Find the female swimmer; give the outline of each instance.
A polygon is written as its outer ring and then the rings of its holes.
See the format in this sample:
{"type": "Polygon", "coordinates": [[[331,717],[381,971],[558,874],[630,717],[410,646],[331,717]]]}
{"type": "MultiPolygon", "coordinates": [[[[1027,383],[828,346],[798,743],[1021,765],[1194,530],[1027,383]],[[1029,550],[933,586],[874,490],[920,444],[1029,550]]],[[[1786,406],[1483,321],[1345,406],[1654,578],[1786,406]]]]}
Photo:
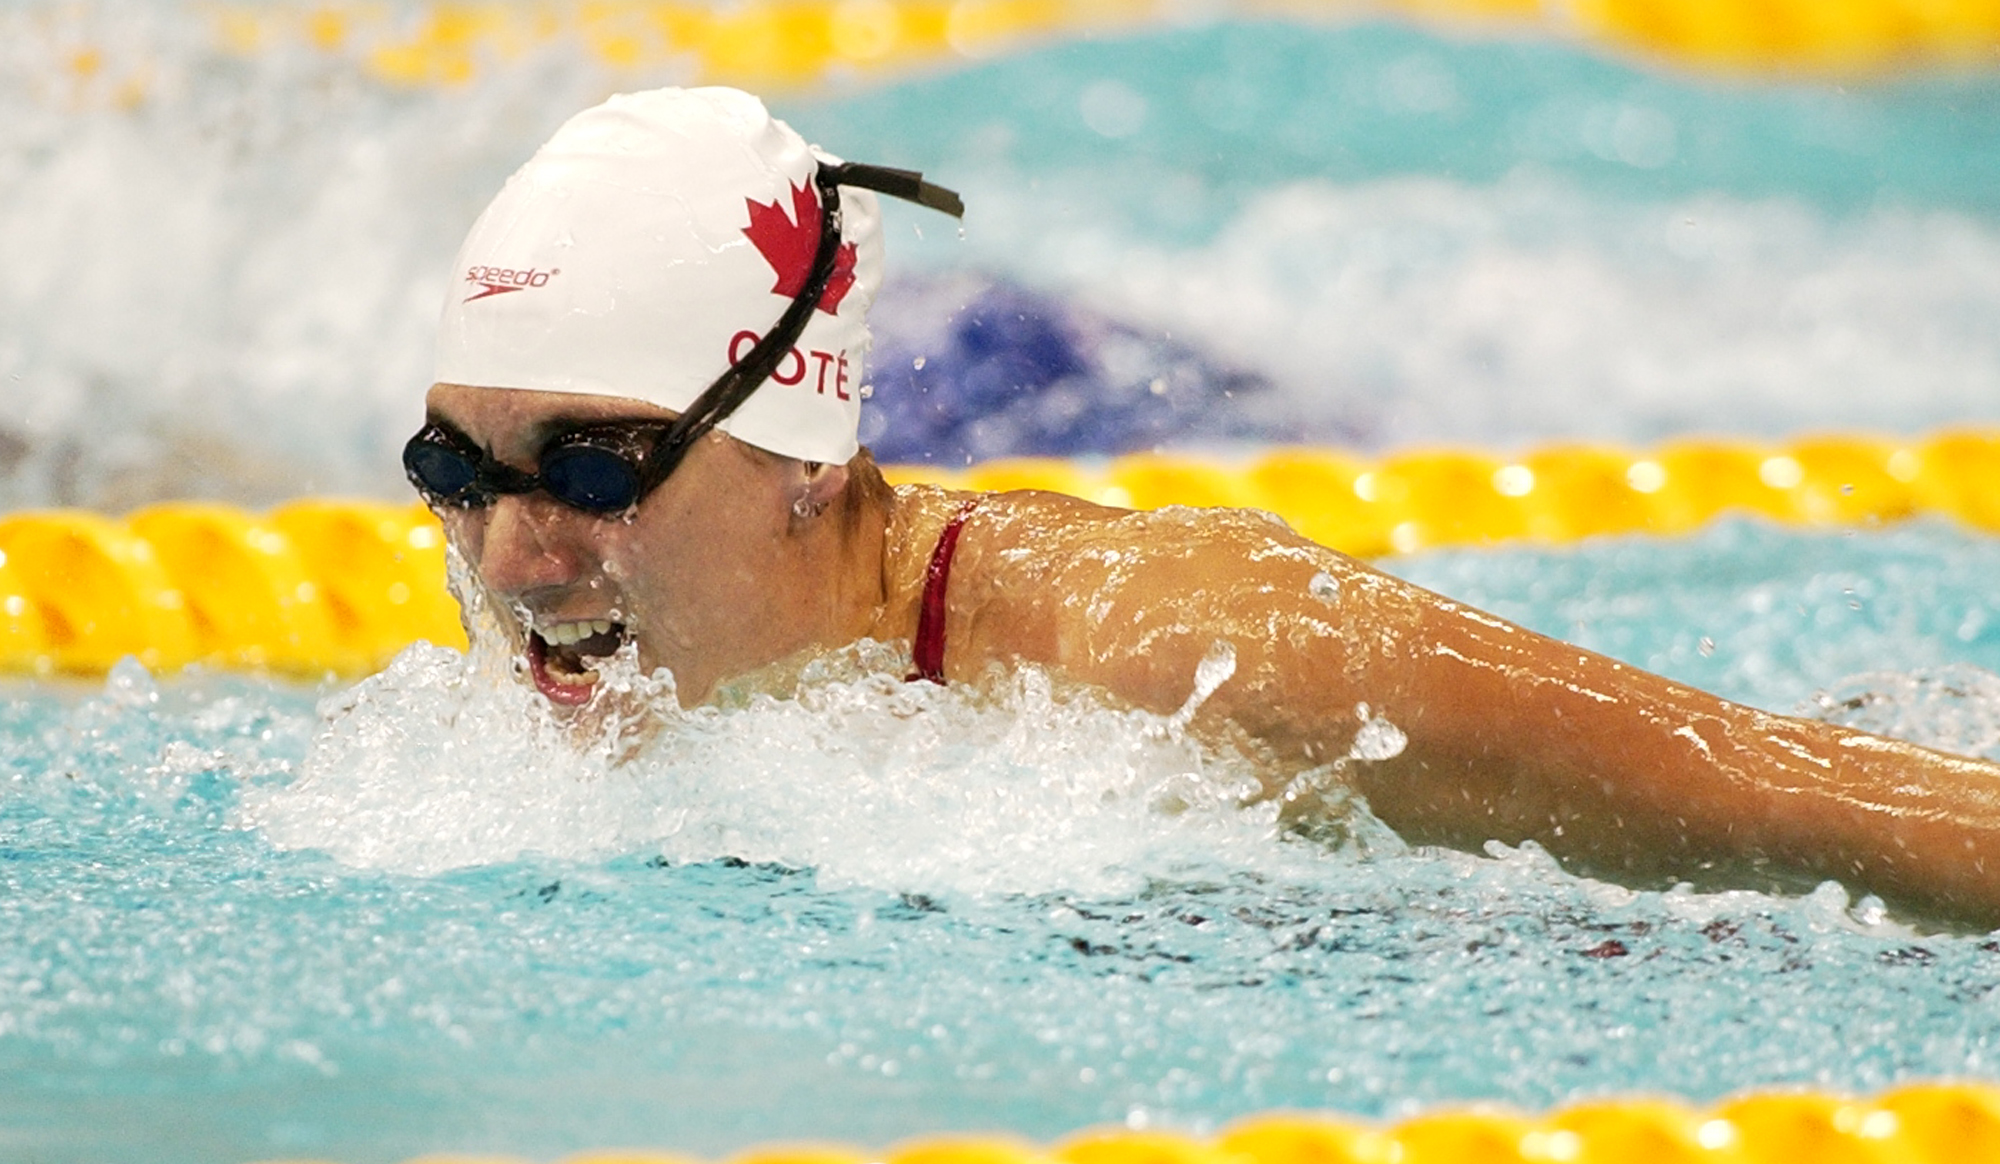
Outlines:
{"type": "Polygon", "coordinates": [[[956,198],[909,173],[841,163],[809,146],[746,93],[702,88],[620,96],[571,120],[513,177],[467,238],[440,328],[438,375],[404,461],[551,702],[573,706],[591,699],[596,661],[632,642],[643,668],[669,667],[688,705],[748,676],[865,638],[912,643],[916,675],[959,682],[995,666],[1034,663],[1158,713],[1181,707],[1205,658],[1227,673],[1192,725],[1259,758],[1269,796],[1283,796],[1300,774],[1338,763],[1378,817],[1413,841],[1466,846],[1533,839],[1576,869],[1631,883],[1801,884],[1830,877],[1921,916],[1986,927],[2000,924],[2000,767],[1862,733],[1745,708],[1504,622],[1401,581],[1299,536],[1268,515],[1236,511],[1127,512],[1044,492],[974,495],[887,485],[856,439],[866,312],[882,275],[876,191],[955,211],[956,198]]]}

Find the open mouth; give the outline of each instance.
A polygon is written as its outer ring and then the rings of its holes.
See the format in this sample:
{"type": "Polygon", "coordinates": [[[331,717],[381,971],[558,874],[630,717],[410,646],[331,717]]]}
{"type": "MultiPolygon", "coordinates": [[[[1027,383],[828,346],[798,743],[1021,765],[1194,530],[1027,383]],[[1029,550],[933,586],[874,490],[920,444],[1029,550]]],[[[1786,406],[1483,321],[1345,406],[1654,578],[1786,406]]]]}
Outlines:
{"type": "Polygon", "coordinates": [[[616,654],[630,636],[624,624],[603,620],[553,623],[530,629],[527,635],[527,655],[536,688],[553,703],[576,707],[589,701],[597,679],[596,662],[616,654]]]}

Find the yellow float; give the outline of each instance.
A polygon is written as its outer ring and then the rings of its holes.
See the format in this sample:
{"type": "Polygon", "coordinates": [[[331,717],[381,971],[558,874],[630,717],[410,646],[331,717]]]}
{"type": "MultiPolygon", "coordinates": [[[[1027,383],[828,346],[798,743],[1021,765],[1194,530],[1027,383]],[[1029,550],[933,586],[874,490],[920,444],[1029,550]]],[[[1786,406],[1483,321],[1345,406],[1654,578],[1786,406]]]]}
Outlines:
{"type": "MultiPolygon", "coordinates": [[[[928,1137],[879,1154],[835,1146],[754,1148],[733,1158],[730,1164],[1972,1164],[2000,1160],[2000,1091],[1987,1085],[1938,1083],[1904,1087],[1867,1100],[1804,1091],[1751,1094],[1700,1111],[1660,1098],[1592,1100],[1536,1117],[1496,1108],[1445,1109],[1384,1126],[1316,1114],[1274,1113],[1249,1117],[1210,1137],[1122,1129],[1085,1132],[1046,1147],[1010,1138],[928,1137]]],[[[689,1155],[636,1151],[572,1154],[561,1164],[695,1164],[689,1155]]],[[[524,1164],[513,1157],[422,1157],[424,1164],[524,1164]]]]}
{"type": "MultiPolygon", "coordinates": [[[[1090,463],[1051,459],[996,460],[955,472],[907,466],[888,468],[890,480],[981,490],[1048,489],[1119,507],[1240,506],[1268,509],[1314,540],[1362,557],[1523,540],[1559,544],[1593,536],[1687,532],[1723,514],[1744,514],[1807,527],[1872,526],[1926,514],[1951,518],[1975,530],[2000,531],[2000,432],[1967,430],[1911,441],[1869,436],[1819,436],[1772,447],[1737,441],[1679,440],[1644,453],[1590,445],[1554,445],[1516,457],[1460,449],[1410,450],[1374,460],[1330,449],[1275,449],[1241,464],[1149,453],[1090,463]]],[[[444,542],[434,518],[419,504],[307,499],[258,515],[208,503],[161,503],[117,519],[82,511],[21,512],[0,516],[0,671],[97,675],[128,653],[155,669],[197,664],[302,677],[365,674],[417,639],[462,646],[455,607],[444,589],[444,542]]]]}
{"type": "MultiPolygon", "coordinates": [[[[456,85],[555,45],[579,52],[615,71],[670,69],[680,80],[734,84],[767,92],[803,88],[843,76],[890,73],[975,60],[1067,37],[1185,23],[1188,6],[1173,0],[755,0],[726,4],[689,0],[436,0],[415,10],[346,0],[293,4],[236,3],[204,6],[221,52],[242,57],[303,52],[339,59],[391,87],[456,85]]],[[[1850,77],[1930,69],[1991,68],[2000,64],[2000,0],[1239,0],[1198,9],[1204,15],[1320,21],[1393,18],[1459,30],[1539,34],[1688,68],[1713,72],[1850,77]]],[[[153,71],[142,46],[94,44],[43,19],[25,19],[9,35],[44,39],[79,90],[124,107],[144,103],[153,71]]]]}

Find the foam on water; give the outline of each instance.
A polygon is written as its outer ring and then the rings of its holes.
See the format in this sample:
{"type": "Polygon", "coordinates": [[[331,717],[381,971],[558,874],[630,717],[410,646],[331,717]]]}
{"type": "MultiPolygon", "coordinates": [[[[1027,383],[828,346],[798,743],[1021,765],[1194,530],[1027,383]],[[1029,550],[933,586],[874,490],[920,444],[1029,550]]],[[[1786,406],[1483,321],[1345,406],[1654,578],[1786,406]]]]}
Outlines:
{"type": "Polygon", "coordinates": [[[2000,760],[2000,676],[1976,666],[1960,663],[1906,673],[1874,672],[1848,677],[1828,690],[1818,692],[1801,708],[1799,713],[1884,735],[1921,742],[1946,751],[2000,760]]]}
{"type": "Polygon", "coordinates": [[[1124,235],[1111,223],[1039,233],[1037,253],[1020,265],[1104,312],[1173,335],[1278,385],[1306,430],[1382,446],[1433,441],[1506,446],[1560,437],[1645,441],[1702,429],[1782,436],[1804,425],[1915,433],[1990,411],[2000,380],[2000,228],[1954,212],[1885,211],[1845,222],[1786,198],[1751,202],[1712,194],[1664,204],[1611,203],[1525,171],[1491,186],[1424,177],[1363,183],[1302,182],[1262,191],[1207,244],[1189,249],[1124,235]]]}
{"type": "MultiPolygon", "coordinates": [[[[383,672],[322,705],[324,723],[294,783],[247,791],[238,820],[286,848],[318,848],[351,865],[418,873],[539,856],[580,861],[644,851],[678,862],[734,858],[816,870],[821,883],[934,893],[1130,892],[1191,854],[1257,869],[1276,860],[1274,809],[1237,807],[1257,783],[1245,760],[1209,754],[1183,731],[1186,718],[1115,709],[1089,690],[1064,687],[1034,667],[951,688],[905,682],[906,654],[864,644],[811,666],[792,697],[748,696],[734,706],[619,716],[585,727],[560,720],[536,693],[444,649],[415,646],[383,672]]],[[[656,709],[672,699],[670,678],[633,682],[621,680],[656,709]]]]}
{"type": "MultiPolygon", "coordinates": [[[[908,660],[872,646],[819,662],[792,685],[678,713],[667,680],[612,666],[613,698],[579,731],[516,683],[507,658],[416,648],[351,692],[119,668],[102,687],[0,683],[0,1155],[63,1160],[396,1159],[444,1149],[555,1156],[618,1141],[721,1155],[775,1136],[887,1143],[923,1130],[999,1129],[1045,1138],[1096,1122],[1201,1127],[1272,1105],[1394,1116],[1433,1103],[1494,1098],[1528,1107],[1634,1088],[1704,1099],[1775,1082],[1865,1091],[1919,1076],[2000,1077],[2000,990],[1986,938],[1915,934],[1831,884],[1803,897],[1626,889],[1569,876],[1533,845],[1474,854],[1409,848],[1374,829],[1326,771],[1297,789],[1353,815],[1312,838],[1282,829],[1271,806],[1238,807],[1250,767],[1187,739],[1183,717],[1138,716],[1032,670],[952,690],[899,682],[908,660]]],[[[1991,417],[2000,371],[1994,84],[1980,79],[1841,90],[1806,84],[1707,86],[1532,43],[1448,40],[1405,29],[1223,22],[1031,51],[958,72],[790,97],[779,111],[828,147],[961,185],[975,214],[963,240],[890,211],[893,257],[912,281],[883,298],[881,349],[928,376],[933,409],[984,414],[1029,389],[1047,396],[947,448],[983,456],[1042,447],[1079,423],[1109,441],[1650,439],[1686,427],[1776,434],[1835,424],[1902,430],[1991,417]]],[[[395,444],[413,427],[449,255],[484,200],[561,118],[610,91],[684,78],[607,72],[576,46],[553,46],[456,87],[392,90],[303,47],[221,52],[207,16],[167,3],[0,5],[0,504],[125,505],[188,494],[259,503],[313,489],[397,494],[395,444]],[[103,54],[89,75],[66,64],[84,43],[103,54]]],[[[1452,596],[1723,695],[1990,754],[2000,733],[1996,547],[1940,524],[1840,537],[1733,522],[1691,539],[1425,555],[1395,568],[1452,596]]],[[[1357,707],[1359,756],[1393,752],[1401,733],[1357,707]]],[[[1190,701],[1230,679],[1220,650],[1189,678],[1190,701]]]]}
{"type": "MultiPolygon", "coordinates": [[[[1701,1102],[1756,1083],[1870,1090],[1912,1078],[2000,1073],[2000,1003],[1988,938],[1917,933],[1831,883],[1806,896],[1635,890],[1572,877],[1532,844],[1474,854],[1409,847],[1379,833],[1303,839],[1232,803],[1239,761],[1196,751],[1166,717],[1134,717],[1031,674],[965,691],[897,681],[908,660],[864,649],[800,677],[795,698],[738,690],[719,708],[647,718],[606,712],[582,734],[536,711],[505,660],[419,648],[355,692],[314,693],[222,676],[153,677],[127,663],[100,686],[0,685],[0,1101],[6,1148],[38,1160],[393,1159],[446,1150],[555,1156],[611,1142],[665,1144],[718,1157],[772,1137],[817,1137],[880,1145],[926,1130],[998,1129],[1047,1138],[1099,1121],[1201,1128],[1269,1106],[1327,1107],[1377,1117],[1474,1097],[1536,1107],[1607,1091],[1667,1091],[1701,1102]]],[[[1427,556],[1404,563],[1419,580],[1772,708],[1827,690],[1834,705],[1929,743],[1985,740],[2000,726],[2000,638],[1966,622],[1991,587],[1993,546],[1938,524],[1849,538],[1739,524],[1687,539],[1427,556]],[[1857,657],[1893,671],[1843,685],[1840,668],[1857,657]]],[[[1359,707],[1362,755],[1394,749],[1398,733],[1359,707]]],[[[1230,678],[1219,649],[1189,691],[1230,678]]],[[[650,682],[614,666],[614,684],[650,682]]]]}
{"type": "MultiPolygon", "coordinates": [[[[2000,221],[1988,155],[1996,88],[1977,79],[1842,90],[1802,83],[1720,88],[1625,68],[1555,45],[1445,40],[1404,28],[1228,22],[1052,47],[953,72],[784,97],[778,110],[844,154],[919,167],[966,190],[972,211],[964,240],[890,207],[892,286],[876,322],[890,373],[939,356],[938,304],[982,312],[998,354],[934,361],[925,386],[884,375],[870,412],[912,389],[968,435],[869,429],[906,456],[1098,451],[1241,440],[1516,442],[1566,436],[1642,441],[1691,428],[1775,435],[1834,425],[1909,431],[1990,415],[2000,392],[2000,221]],[[998,334],[1026,297],[1088,357],[1072,368],[1037,364],[1035,327],[998,334]],[[1046,390],[1058,399],[1009,411],[1009,396],[1046,390]]],[[[395,449],[416,423],[451,253],[485,200],[563,117],[612,91],[687,79],[675,70],[611,73],[577,45],[553,44],[457,86],[398,90],[366,77],[351,59],[294,45],[226,53],[208,16],[170,4],[98,0],[0,14],[0,313],[0,503],[122,507],[178,495],[262,503],[309,491],[400,495],[395,449]],[[87,77],[66,67],[74,45],[92,45],[103,64],[87,77]],[[143,100],[118,97],[129,79],[143,79],[143,100]]]]}
{"type": "MultiPolygon", "coordinates": [[[[910,682],[907,652],[869,641],[816,659],[778,687],[725,688],[714,705],[681,710],[670,673],[640,674],[631,646],[604,664],[596,698],[582,710],[561,712],[534,692],[454,554],[455,590],[470,595],[475,648],[466,654],[418,643],[380,673],[320,702],[320,726],[292,780],[252,771],[234,819],[282,848],[322,850],[348,865],[422,875],[531,857],[584,862],[644,851],[677,863],[737,859],[814,870],[821,884],[921,893],[1122,895],[1193,866],[1284,877],[1317,860],[1310,847],[1279,843],[1287,831],[1393,853],[1401,847],[1345,792],[1340,764],[1302,776],[1284,803],[1304,802],[1316,819],[1282,829],[1276,802],[1246,805],[1260,787],[1252,761],[1189,735],[1193,713],[1236,673],[1235,648],[1219,639],[1192,672],[1184,706],[1165,717],[1123,707],[1030,666],[951,686],[910,682]]],[[[1738,522],[1681,543],[1611,542],[1589,555],[1555,551],[1426,555],[1401,564],[1417,580],[1678,677],[1696,676],[1752,702],[1788,701],[1805,713],[1951,750],[1986,755],[2000,748],[2000,678],[1969,659],[2000,663],[2000,639],[1938,594],[1978,594],[1991,549],[1922,524],[1869,539],[1773,538],[1766,528],[1738,522]],[[1759,587],[1722,577],[1730,602],[1688,586],[1672,591],[1620,586],[1619,574],[1649,576],[1667,561],[1713,560],[1747,568],[1745,534],[1771,541],[1759,587]],[[1879,649],[1885,629],[1914,669],[1842,675],[1833,668],[1879,649]],[[1837,655],[1796,656],[1802,621],[1837,655]],[[1708,651],[1683,649],[1695,625],[1712,633],[1708,651]],[[1677,622],[1688,603],[1702,608],[1702,624],[1677,622]],[[1545,596],[1577,587],[1552,611],[1545,596]]],[[[1350,759],[1387,759],[1405,747],[1404,732],[1360,703],[1350,759]]],[[[107,682],[112,705],[143,709],[158,693],[129,663],[107,682]]]]}
{"type": "Polygon", "coordinates": [[[0,504],[75,504],[115,510],[166,497],[211,496],[262,504],[309,492],[394,492],[396,434],[414,428],[430,376],[430,344],[452,254],[482,202],[561,118],[603,96],[602,72],[545,56],[452,91],[402,91],[359,75],[351,62],[292,45],[245,56],[221,51],[212,14],[171,4],[115,1],[69,6],[27,4],[0,9],[0,309],[9,321],[0,338],[0,504]],[[66,67],[85,45],[102,61],[89,76],[66,67]],[[126,103],[115,90],[125,80],[143,85],[144,99],[126,103]]]}

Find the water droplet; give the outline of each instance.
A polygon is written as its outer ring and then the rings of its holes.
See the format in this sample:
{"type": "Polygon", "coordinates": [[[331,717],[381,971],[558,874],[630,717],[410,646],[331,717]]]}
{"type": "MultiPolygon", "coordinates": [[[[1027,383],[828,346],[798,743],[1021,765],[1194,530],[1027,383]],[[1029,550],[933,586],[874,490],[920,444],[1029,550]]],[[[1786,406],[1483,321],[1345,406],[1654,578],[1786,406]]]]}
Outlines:
{"type": "Polygon", "coordinates": [[[913,359],[913,369],[921,371],[926,365],[927,359],[925,356],[919,355],[913,359]]]}
{"type": "Polygon", "coordinates": [[[109,671],[105,685],[105,695],[112,702],[124,707],[135,708],[156,704],[160,698],[158,686],[147,668],[134,657],[127,655],[119,660],[109,671]]]}
{"type": "Polygon", "coordinates": [[[1193,687],[1187,700],[1171,719],[1175,725],[1185,726],[1204,703],[1235,673],[1237,663],[1234,645],[1226,640],[1215,640],[1196,667],[1193,687]]]}
{"type": "Polygon", "coordinates": [[[860,400],[866,400],[871,399],[874,392],[872,384],[862,384],[858,390],[860,400]]]}
{"type": "Polygon", "coordinates": [[[1309,593],[1315,598],[1330,605],[1338,601],[1339,595],[1339,583],[1330,573],[1322,571],[1315,574],[1308,585],[1309,593]]]}
{"type": "Polygon", "coordinates": [[[1706,636],[1702,636],[1698,641],[1697,649],[1699,654],[1704,657],[1712,656],[1715,650],[1715,644],[1711,637],[1706,636]]]}
{"type": "Polygon", "coordinates": [[[1349,749],[1349,759],[1376,761],[1391,759],[1401,754],[1407,746],[1407,735],[1386,718],[1372,714],[1366,703],[1357,704],[1356,712],[1362,723],[1349,749]]]}

